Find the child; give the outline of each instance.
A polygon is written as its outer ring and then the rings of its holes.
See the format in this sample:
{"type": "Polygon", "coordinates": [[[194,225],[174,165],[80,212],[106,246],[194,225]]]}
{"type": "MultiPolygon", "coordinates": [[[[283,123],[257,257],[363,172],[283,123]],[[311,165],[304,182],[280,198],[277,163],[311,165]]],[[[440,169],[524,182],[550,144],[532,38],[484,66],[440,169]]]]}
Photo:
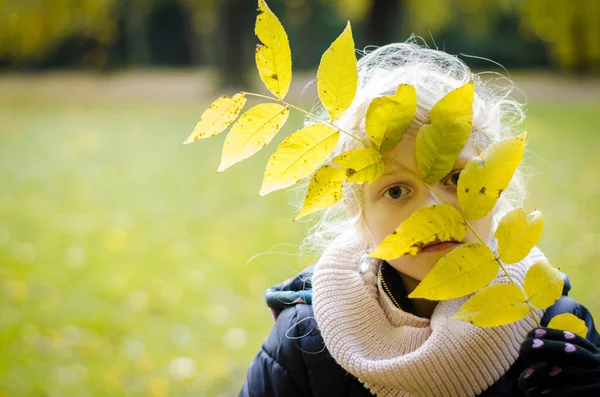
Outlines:
{"type": "MultiPolygon", "coordinates": [[[[406,255],[386,262],[365,256],[417,209],[444,202],[421,182],[415,158],[415,137],[421,126],[429,122],[429,113],[435,103],[450,91],[474,79],[473,130],[450,174],[431,185],[450,203],[458,208],[456,188],[460,174],[468,161],[494,142],[513,136],[524,115],[520,104],[508,97],[507,91],[484,82],[456,57],[409,42],[382,47],[364,56],[358,63],[359,77],[358,91],[352,105],[337,123],[340,128],[365,138],[365,115],[372,98],[393,94],[400,83],[415,86],[418,100],[417,113],[400,142],[386,154],[399,164],[387,163],[385,175],[370,184],[345,184],[342,202],[326,210],[304,243],[323,252],[318,262],[293,280],[268,290],[265,298],[277,317],[275,326],[248,370],[248,376],[240,396],[463,396],[600,395],[600,337],[595,330],[591,316],[585,308],[565,295],[543,313],[542,327],[558,314],[568,312],[582,318],[588,326],[587,340],[571,333],[537,327],[531,316],[506,326],[483,328],[451,318],[467,298],[435,302],[407,297],[441,257],[459,245],[478,241],[470,230],[462,243],[433,241],[415,255],[406,255]]],[[[525,195],[522,175],[518,172],[489,215],[472,223],[475,230],[495,252],[496,242],[493,233],[501,217],[512,208],[520,207],[525,195]]],[[[546,257],[535,247],[524,260],[507,268],[513,279],[522,284],[527,268],[546,257]]],[[[358,147],[355,140],[342,136],[335,154],[358,147]]],[[[508,282],[506,276],[500,271],[492,283],[508,282]]],[[[565,280],[563,295],[571,288],[567,276],[565,280]]]]}

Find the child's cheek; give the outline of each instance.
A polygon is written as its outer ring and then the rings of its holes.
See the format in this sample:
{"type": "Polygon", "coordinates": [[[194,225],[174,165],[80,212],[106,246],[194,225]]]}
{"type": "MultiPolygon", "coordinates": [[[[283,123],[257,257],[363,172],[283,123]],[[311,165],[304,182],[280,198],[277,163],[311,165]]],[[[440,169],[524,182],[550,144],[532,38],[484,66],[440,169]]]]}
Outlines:
{"type": "MultiPolygon", "coordinates": [[[[477,235],[483,239],[483,242],[487,244],[492,232],[491,228],[492,224],[491,218],[491,214],[489,214],[485,217],[477,220],[472,220],[468,221],[471,226],[475,229],[477,235]]],[[[480,243],[480,241],[474,233],[468,227],[466,232],[465,242],[468,243],[475,242],[480,243]]]]}

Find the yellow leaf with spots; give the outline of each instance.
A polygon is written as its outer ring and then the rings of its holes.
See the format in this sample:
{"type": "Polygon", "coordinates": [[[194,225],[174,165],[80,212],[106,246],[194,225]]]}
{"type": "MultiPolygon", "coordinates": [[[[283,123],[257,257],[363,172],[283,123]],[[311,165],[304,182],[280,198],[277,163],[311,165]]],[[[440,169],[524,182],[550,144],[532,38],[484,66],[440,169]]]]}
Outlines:
{"type": "Polygon", "coordinates": [[[217,99],[202,115],[200,120],[195,127],[193,133],[184,141],[184,145],[197,140],[214,136],[222,132],[236,119],[246,102],[245,94],[239,93],[230,98],[223,96],[217,99]]]}
{"type": "Polygon", "coordinates": [[[505,140],[492,144],[477,157],[470,160],[460,176],[457,189],[460,206],[466,218],[473,220],[479,219],[485,216],[492,210],[501,194],[508,185],[523,156],[526,137],[526,132],[516,137],[505,140]]]}
{"type": "Polygon", "coordinates": [[[350,182],[361,183],[371,183],[381,176],[385,168],[385,164],[382,155],[377,151],[371,148],[360,148],[342,153],[334,158],[333,162],[345,168],[346,170],[346,180],[350,182]]]}
{"type": "Polygon", "coordinates": [[[416,89],[412,86],[403,84],[398,87],[394,95],[379,97],[372,100],[368,108],[366,116],[366,130],[368,135],[375,147],[383,152],[390,150],[399,142],[408,126],[411,122],[416,111],[417,102],[416,89]]]}
{"type": "Polygon", "coordinates": [[[290,108],[272,103],[256,105],[241,116],[239,120],[234,124],[227,136],[224,144],[221,162],[217,172],[222,172],[230,166],[251,156],[269,143],[281,128],[288,118],[290,108]]]}
{"type": "Polygon", "coordinates": [[[342,191],[345,174],[343,170],[338,169],[326,164],[319,168],[312,177],[308,187],[307,193],[301,210],[295,219],[295,221],[313,212],[333,206],[342,199],[342,191]]]}
{"type": "Polygon", "coordinates": [[[276,16],[269,8],[264,0],[258,0],[258,13],[255,26],[255,33],[260,40],[264,45],[257,46],[255,57],[257,67],[261,79],[264,83],[268,90],[280,99],[282,99],[286,96],[291,82],[292,74],[292,64],[291,53],[289,45],[288,37],[282,25],[276,16]]]}
{"type": "Polygon", "coordinates": [[[482,327],[494,327],[509,324],[522,319],[528,315],[529,311],[525,296],[519,286],[515,284],[493,284],[480,290],[475,294],[465,303],[453,317],[453,319],[460,320],[482,327]]]}
{"type": "Polygon", "coordinates": [[[281,144],[269,159],[266,169],[260,195],[265,195],[273,191],[291,186],[312,173],[331,153],[335,147],[340,135],[339,131],[325,125],[318,124],[306,127],[288,136],[281,144]]]}
{"type": "Polygon", "coordinates": [[[422,298],[430,300],[444,300],[462,297],[482,288],[491,282],[498,273],[498,266],[493,252],[485,244],[471,243],[457,247],[441,258],[408,297],[413,298],[422,298]]]}
{"type": "Polygon", "coordinates": [[[437,240],[441,242],[448,241],[456,241],[460,242],[464,239],[466,232],[466,225],[463,218],[455,207],[444,204],[440,204],[421,208],[416,211],[397,228],[394,232],[387,236],[369,256],[385,260],[390,260],[402,256],[406,254],[415,255],[426,245],[437,240]]]}
{"type": "Polygon", "coordinates": [[[317,72],[317,87],[319,98],[325,108],[329,113],[332,121],[337,120],[350,106],[356,94],[358,81],[357,63],[353,38],[349,21],[343,32],[332,44],[325,52],[322,57],[317,72]]]}
{"type": "Polygon", "coordinates": [[[544,309],[552,305],[555,301],[559,299],[562,293],[564,282],[559,270],[544,262],[539,262],[529,268],[524,281],[524,289],[530,303],[537,308],[544,309]]]}
{"type": "Polygon", "coordinates": [[[578,335],[584,338],[586,337],[588,330],[586,325],[584,321],[571,313],[563,313],[552,318],[547,327],[558,330],[568,331],[578,335]]]}
{"type": "Polygon", "coordinates": [[[537,211],[532,212],[529,216],[529,222],[525,213],[522,209],[518,208],[503,216],[494,235],[498,241],[498,253],[499,257],[504,263],[509,264],[516,263],[524,259],[538,241],[541,235],[544,223],[543,217],[541,212],[537,211]]]}
{"type": "Polygon", "coordinates": [[[450,92],[435,104],[430,113],[431,124],[423,125],[417,135],[415,145],[418,168],[427,183],[438,181],[449,173],[468,139],[471,132],[473,115],[472,106],[474,95],[474,84],[470,82],[450,92]]]}

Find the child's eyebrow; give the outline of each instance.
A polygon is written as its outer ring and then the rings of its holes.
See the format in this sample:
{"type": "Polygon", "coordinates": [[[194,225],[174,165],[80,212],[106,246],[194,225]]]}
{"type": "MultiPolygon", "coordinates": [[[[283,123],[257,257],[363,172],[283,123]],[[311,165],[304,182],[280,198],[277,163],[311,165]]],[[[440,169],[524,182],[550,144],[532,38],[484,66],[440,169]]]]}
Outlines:
{"type": "MultiPolygon", "coordinates": [[[[382,175],[383,176],[388,176],[400,173],[403,174],[412,174],[412,172],[407,170],[403,167],[399,167],[394,164],[392,164],[396,166],[392,169],[386,167],[382,175]]],[[[459,168],[459,166],[463,166],[467,164],[470,160],[476,156],[471,157],[467,156],[461,156],[456,159],[453,165],[452,170],[459,168]]]]}
{"type": "Polygon", "coordinates": [[[395,167],[397,168],[392,169],[386,168],[383,173],[382,176],[388,176],[393,175],[399,173],[409,173],[402,168],[395,167]]]}
{"type": "Polygon", "coordinates": [[[461,157],[457,158],[454,164],[452,169],[454,170],[458,168],[462,167],[464,168],[470,160],[471,160],[478,156],[471,156],[473,157],[467,156],[459,156],[461,157]]]}

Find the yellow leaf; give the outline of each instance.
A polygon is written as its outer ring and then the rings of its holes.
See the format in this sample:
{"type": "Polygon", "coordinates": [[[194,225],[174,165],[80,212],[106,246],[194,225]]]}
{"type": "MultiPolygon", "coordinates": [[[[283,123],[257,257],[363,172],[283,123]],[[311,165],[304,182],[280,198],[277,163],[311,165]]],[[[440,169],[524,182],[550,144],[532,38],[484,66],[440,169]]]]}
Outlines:
{"type": "Polygon", "coordinates": [[[501,141],[491,145],[478,156],[470,160],[458,179],[458,197],[460,205],[466,218],[474,220],[484,217],[492,210],[501,194],[507,187],[523,155],[526,137],[526,132],[516,137],[501,141]]]}
{"type": "Polygon", "coordinates": [[[306,197],[301,210],[295,219],[296,220],[313,212],[330,207],[340,201],[342,197],[342,184],[345,177],[344,171],[333,167],[329,165],[323,165],[314,174],[309,184],[306,197]]]}
{"type": "Polygon", "coordinates": [[[301,179],[311,174],[331,153],[335,147],[339,138],[339,131],[325,125],[318,124],[309,126],[290,135],[284,140],[270,158],[265,173],[260,195],[264,195],[276,190],[288,187],[296,183],[301,179]]]}
{"type": "Polygon", "coordinates": [[[491,327],[509,324],[522,319],[526,317],[529,312],[529,308],[525,301],[525,297],[520,287],[514,284],[493,284],[482,289],[470,298],[459,310],[452,318],[464,321],[480,327],[491,327]]]}
{"type": "Polygon", "coordinates": [[[382,155],[372,148],[359,148],[346,152],[342,153],[334,158],[333,162],[345,168],[347,177],[346,180],[357,183],[371,183],[381,176],[381,175],[385,169],[385,164],[382,155]]]}
{"type": "Polygon", "coordinates": [[[430,113],[431,124],[424,125],[418,132],[415,145],[416,149],[417,165],[426,182],[435,182],[448,174],[452,169],[453,165],[468,139],[472,128],[472,104],[474,96],[474,84],[470,82],[450,92],[435,104],[430,113]]]}
{"type": "Polygon", "coordinates": [[[568,331],[578,335],[584,338],[586,337],[588,330],[586,325],[584,321],[573,314],[569,313],[563,313],[552,318],[547,327],[558,330],[568,331]]]}
{"type": "Polygon", "coordinates": [[[215,136],[223,131],[236,119],[246,102],[245,94],[239,93],[230,98],[223,96],[218,98],[202,115],[200,120],[195,127],[193,132],[184,142],[184,144],[190,143],[196,140],[215,136]]]}
{"type": "Polygon", "coordinates": [[[536,210],[529,215],[530,221],[528,222],[525,212],[522,209],[518,208],[503,216],[494,235],[498,241],[498,253],[499,257],[504,263],[509,264],[517,263],[527,256],[527,255],[539,240],[544,224],[542,213],[536,210]]]}
{"type": "Polygon", "coordinates": [[[445,204],[440,204],[421,208],[415,212],[397,228],[394,232],[387,236],[369,256],[385,260],[393,259],[407,254],[416,255],[421,249],[425,245],[438,239],[441,241],[462,241],[466,233],[466,226],[462,217],[456,208],[445,204]]]}
{"type": "Polygon", "coordinates": [[[564,282],[559,270],[544,262],[539,262],[530,267],[525,277],[524,284],[524,289],[530,303],[537,308],[544,309],[552,305],[555,301],[559,299],[562,293],[564,282]]]}
{"type": "Polygon", "coordinates": [[[417,102],[416,89],[412,86],[403,84],[398,87],[395,95],[385,96],[373,99],[369,106],[366,116],[366,127],[367,133],[375,147],[383,152],[390,150],[399,142],[408,126],[411,122],[416,111],[417,102]]]}
{"type": "Polygon", "coordinates": [[[282,25],[276,16],[269,8],[264,0],[258,0],[258,13],[255,28],[255,33],[260,40],[265,45],[259,45],[256,50],[255,57],[258,71],[261,78],[268,90],[280,99],[282,99],[286,96],[291,82],[292,72],[292,64],[291,53],[289,45],[288,37],[282,25]]]}
{"type": "Polygon", "coordinates": [[[251,156],[268,144],[277,133],[286,121],[289,113],[289,108],[274,103],[258,104],[246,112],[240,118],[233,126],[228,134],[224,144],[221,162],[217,172],[221,172],[232,165],[251,156]]]}
{"type": "Polygon", "coordinates": [[[487,285],[494,279],[498,272],[498,266],[493,252],[485,244],[471,243],[457,247],[441,258],[430,272],[424,278],[412,293],[407,296],[411,298],[422,298],[430,300],[443,300],[457,298],[467,295],[487,285]]]}
{"type": "Polygon", "coordinates": [[[349,108],[356,94],[358,81],[357,64],[354,43],[349,21],[343,32],[324,53],[321,59],[317,73],[317,87],[319,98],[324,106],[328,111],[331,117],[332,122],[336,120],[349,108]]]}

